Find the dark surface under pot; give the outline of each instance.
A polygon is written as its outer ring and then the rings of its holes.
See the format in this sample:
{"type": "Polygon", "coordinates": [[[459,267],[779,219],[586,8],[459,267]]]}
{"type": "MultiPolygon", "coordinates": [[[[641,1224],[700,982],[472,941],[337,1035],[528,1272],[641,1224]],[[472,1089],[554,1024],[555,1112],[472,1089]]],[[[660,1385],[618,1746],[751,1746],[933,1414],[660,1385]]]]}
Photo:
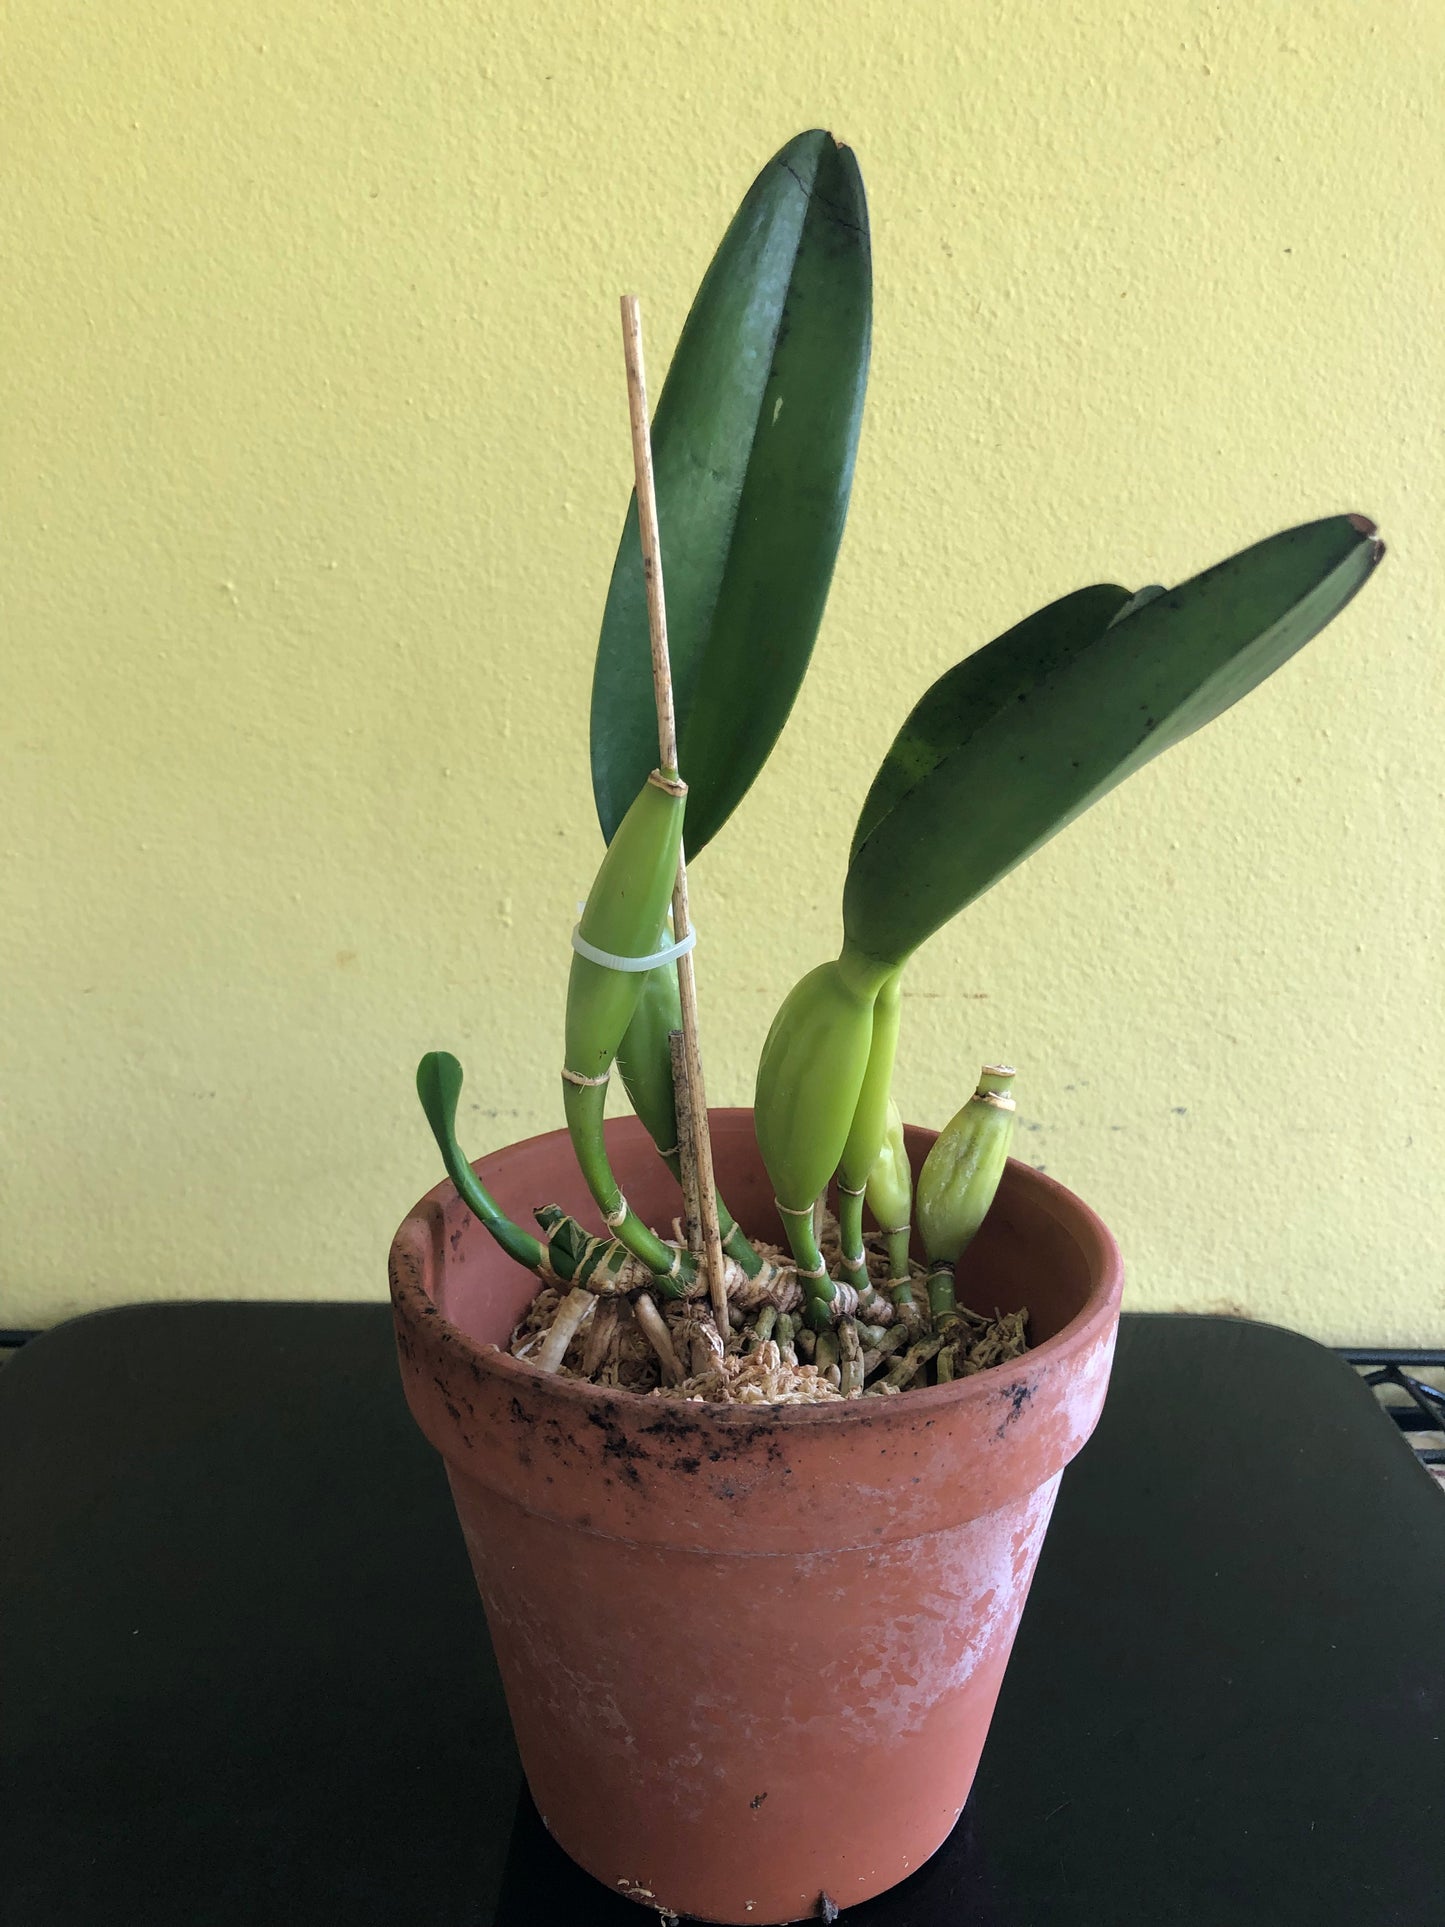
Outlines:
{"type": "MultiPolygon", "coordinates": [[[[280,1919],[295,1927],[636,1927],[650,1917],[578,1874],[541,1831],[525,1796],[443,1472],[404,1408],[384,1305],[149,1306],[81,1319],[29,1345],[0,1375],[0,1914],[5,1927],[239,1927],[280,1919]]],[[[1306,1339],[1231,1320],[1125,1316],[1112,1388],[1096,1437],[1067,1473],[968,1811],[939,1855],[902,1887],[844,1917],[872,1927],[1372,1927],[1419,1922],[1445,1878],[1445,1807],[1439,1770],[1445,1677],[1445,1501],[1349,1367],[1306,1339]]]]}

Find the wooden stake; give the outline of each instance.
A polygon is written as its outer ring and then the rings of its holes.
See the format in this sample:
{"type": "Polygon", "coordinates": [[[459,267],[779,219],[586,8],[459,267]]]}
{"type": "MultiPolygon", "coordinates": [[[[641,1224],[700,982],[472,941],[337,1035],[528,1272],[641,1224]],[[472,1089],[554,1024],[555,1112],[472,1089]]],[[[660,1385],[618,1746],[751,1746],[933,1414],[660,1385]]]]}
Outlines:
{"type": "MultiPolygon", "coordinates": [[[[678,776],[676,723],[669,655],[639,303],[635,296],[622,296],[621,305],[635,479],[646,591],[653,677],[658,723],[660,769],[678,776]]],[[[690,1113],[702,1238],[702,1266],[719,1332],[725,1335],[728,1329],[726,1284],[704,1081],[698,1040],[696,991],[692,952],[680,956],[677,965],[687,1077],[686,1107],[690,1113]]],[[[685,853],[681,849],[672,906],[674,939],[681,942],[691,931],[685,853]]]]}
{"type": "Polygon", "coordinates": [[[660,766],[664,774],[678,772],[676,726],[665,609],[650,432],[649,408],[643,357],[640,308],[637,296],[622,296],[621,305],[632,446],[648,616],[651,660],[658,727],[660,766]]]}
{"type": "Polygon", "coordinates": [[[669,1032],[668,1038],[674,1084],[680,1183],[683,1194],[685,1235],[689,1250],[696,1256],[702,1256],[702,1240],[699,1193],[685,1041],[681,1030],[669,1032]]]}

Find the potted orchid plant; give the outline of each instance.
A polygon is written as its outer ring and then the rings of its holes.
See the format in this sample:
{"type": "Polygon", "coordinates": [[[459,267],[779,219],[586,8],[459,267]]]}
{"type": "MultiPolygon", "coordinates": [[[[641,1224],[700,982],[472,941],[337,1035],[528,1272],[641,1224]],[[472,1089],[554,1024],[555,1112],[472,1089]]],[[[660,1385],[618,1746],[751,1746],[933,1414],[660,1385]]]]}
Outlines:
{"type": "Polygon", "coordinates": [[[863,411],[871,330],[871,258],[863,184],[851,152],[817,129],[792,140],[758,176],[727,231],[691,309],[651,422],[636,305],[624,303],[635,484],[602,621],[590,715],[593,788],[606,851],[575,930],[560,1063],[565,1129],[470,1164],[456,1134],[462,1066],[446,1051],[422,1059],[417,1089],[448,1174],[398,1232],[390,1266],[403,1378],[417,1419],[445,1457],[537,1806],[563,1846],[596,1875],[648,1905],[718,1920],[794,1920],[893,1885],[941,1842],[965,1800],[1061,1471],[1092,1430],[1107,1384],[1121,1280],[1117,1250],[1086,1205],[1008,1157],[1015,1071],[987,1064],[940,1133],[903,1126],[893,1094],[904,972],[928,938],[1125,776],[1238,701],[1345,607],[1384,552],[1366,517],[1338,514],[1272,536],[1173,588],[1096,583],[1057,598],[963,658],[919,696],[862,799],[842,888],[843,945],[788,993],[762,1047],[752,1111],[708,1111],[698,1037],[688,875],[763,768],[808,668],[843,531],[863,411]],[[603,1118],[614,1068],[634,1116],[603,1118]]]}

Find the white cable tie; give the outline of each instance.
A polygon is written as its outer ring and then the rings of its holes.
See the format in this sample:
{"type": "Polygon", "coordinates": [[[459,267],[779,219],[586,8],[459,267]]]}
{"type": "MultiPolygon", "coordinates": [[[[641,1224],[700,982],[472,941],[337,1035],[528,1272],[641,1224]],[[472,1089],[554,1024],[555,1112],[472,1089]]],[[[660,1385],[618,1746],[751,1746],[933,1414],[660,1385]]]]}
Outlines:
{"type": "Polygon", "coordinates": [[[603,967],[626,973],[642,973],[666,964],[692,951],[697,939],[696,927],[691,927],[684,938],[643,957],[623,957],[594,946],[580,935],[580,923],[573,929],[571,940],[573,949],[583,957],[603,967]]]}

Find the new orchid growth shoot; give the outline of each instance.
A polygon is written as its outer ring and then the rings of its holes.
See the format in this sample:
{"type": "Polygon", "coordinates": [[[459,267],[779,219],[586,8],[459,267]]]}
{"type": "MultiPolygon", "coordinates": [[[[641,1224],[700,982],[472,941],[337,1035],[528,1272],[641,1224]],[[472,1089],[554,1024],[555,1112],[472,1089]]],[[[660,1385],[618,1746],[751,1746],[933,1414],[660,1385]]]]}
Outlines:
{"type": "Polygon", "coordinates": [[[429,1052],[421,1058],[415,1079],[418,1097],[450,1178],[462,1199],[511,1258],[535,1272],[543,1272],[543,1249],[539,1241],[507,1218],[480,1183],[460,1147],[456,1135],[456,1114],[464,1077],[461,1063],[448,1052],[429,1052]]]}
{"type": "Polygon", "coordinates": [[[594,1237],[554,1205],[535,1213],[544,1235],[542,1241],[519,1227],[503,1213],[476,1176],[456,1137],[456,1115],[464,1075],[459,1061],[448,1052],[430,1052],[421,1059],[416,1080],[419,1099],[458,1195],[509,1256],[543,1278],[587,1285],[594,1293],[635,1288],[646,1276],[633,1256],[615,1240],[594,1237]]]}
{"type": "Polygon", "coordinates": [[[1003,1175],[1014,1128],[1016,1106],[1012,1091],[1015,1071],[1009,1066],[985,1065],[973,1096],[937,1136],[919,1175],[915,1203],[916,1217],[929,1266],[929,1310],[936,1324],[956,1316],[955,1267],[983,1223],[1003,1175]]]}

